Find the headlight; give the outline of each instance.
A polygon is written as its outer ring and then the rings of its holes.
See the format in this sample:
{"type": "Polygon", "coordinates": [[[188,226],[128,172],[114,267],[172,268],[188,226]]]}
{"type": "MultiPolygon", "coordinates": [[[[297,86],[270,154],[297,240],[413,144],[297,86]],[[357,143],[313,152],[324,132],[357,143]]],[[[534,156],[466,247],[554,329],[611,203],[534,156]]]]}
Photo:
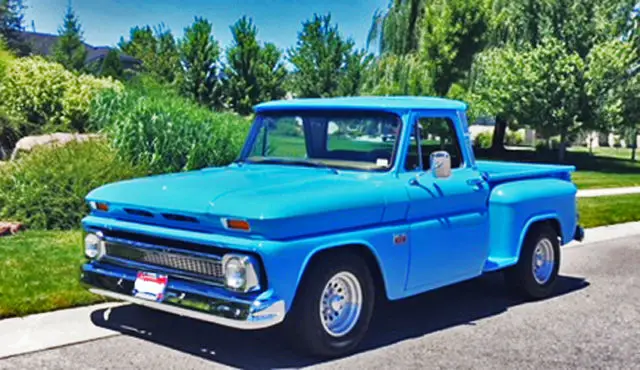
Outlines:
{"type": "Polygon", "coordinates": [[[259,281],[257,271],[257,263],[252,257],[244,255],[232,254],[228,254],[223,257],[222,263],[225,280],[225,286],[231,290],[245,292],[251,291],[259,288],[259,281]]]}
{"type": "Polygon", "coordinates": [[[85,243],[85,255],[89,258],[94,259],[101,255],[102,251],[102,239],[96,234],[92,233],[88,233],[85,237],[84,241],[85,243]]]}

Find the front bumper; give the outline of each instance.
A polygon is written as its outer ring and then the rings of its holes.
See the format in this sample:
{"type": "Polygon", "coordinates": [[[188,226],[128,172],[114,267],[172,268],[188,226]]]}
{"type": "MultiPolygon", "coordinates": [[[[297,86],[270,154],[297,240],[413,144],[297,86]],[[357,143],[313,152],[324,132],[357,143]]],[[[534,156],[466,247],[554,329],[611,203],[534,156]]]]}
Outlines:
{"type": "Polygon", "coordinates": [[[219,293],[220,288],[207,286],[206,284],[176,279],[170,279],[162,302],[148,300],[134,297],[132,293],[137,271],[111,266],[107,267],[92,263],[87,263],[82,266],[81,282],[87,287],[90,292],[103,296],[124,301],[158,310],[238,329],[249,330],[260,329],[276,325],[284,321],[285,311],[285,305],[283,300],[278,300],[270,290],[250,299],[229,296],[219,293]]]}

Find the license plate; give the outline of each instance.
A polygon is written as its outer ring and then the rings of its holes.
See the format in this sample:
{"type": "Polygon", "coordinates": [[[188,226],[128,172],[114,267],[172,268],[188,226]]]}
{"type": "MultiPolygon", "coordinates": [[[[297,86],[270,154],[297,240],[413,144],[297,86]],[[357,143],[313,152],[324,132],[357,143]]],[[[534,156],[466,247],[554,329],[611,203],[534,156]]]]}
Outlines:
{"type": "Polygon", "coordinates": [[[168,283],[168,276],[154,273],[142,272],[138,272],[134,285],[133,294],[135,297],[154,301],[162,301],[165,295],[165,291],[168,283]]]}

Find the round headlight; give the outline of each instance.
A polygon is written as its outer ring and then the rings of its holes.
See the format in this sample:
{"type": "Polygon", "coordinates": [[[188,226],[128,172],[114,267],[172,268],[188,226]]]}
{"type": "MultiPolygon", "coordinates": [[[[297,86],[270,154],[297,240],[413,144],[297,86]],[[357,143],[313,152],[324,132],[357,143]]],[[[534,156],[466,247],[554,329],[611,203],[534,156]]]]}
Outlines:
{"type": "Polygon", "coordinates": [[[225,280],[226,286],[232,289],[240,289],[244,287],[246,282],[246,270],[245,265],[241,259],[236,257],[232,257],[227,260],[225,266],[225,280]]]}
{"type": "Polygon", "coordinates": [[[101,240],[96,234],[90,233],[85,236],[85,255],[89,258],[96,258],[100,253],[100,246],[101,240]]]}

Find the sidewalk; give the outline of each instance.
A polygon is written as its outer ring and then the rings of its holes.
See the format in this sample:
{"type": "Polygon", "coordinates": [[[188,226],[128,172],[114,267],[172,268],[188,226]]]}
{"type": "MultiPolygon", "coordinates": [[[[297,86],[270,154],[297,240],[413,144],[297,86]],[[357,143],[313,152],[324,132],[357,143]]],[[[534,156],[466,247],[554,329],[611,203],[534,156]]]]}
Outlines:
{"type": "Polygon", "coordinates": [[[608,188],[598,189],[578,190],[577,197],[583,198],[584,197],[594,197],[609,196],[631,194],[640,194],[640,187],[623,187],[619,188],[608,188]]]}

